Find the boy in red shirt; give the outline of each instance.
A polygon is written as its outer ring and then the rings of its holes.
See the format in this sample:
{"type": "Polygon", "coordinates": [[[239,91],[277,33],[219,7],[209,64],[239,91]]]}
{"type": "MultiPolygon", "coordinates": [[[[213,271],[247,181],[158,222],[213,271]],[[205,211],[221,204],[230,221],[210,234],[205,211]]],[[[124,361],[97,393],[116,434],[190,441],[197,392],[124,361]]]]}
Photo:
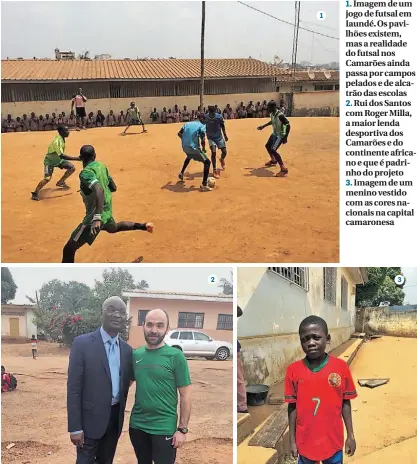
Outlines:
{"type": "Polygon", "coordinates": [[[287,370],[285,382],[285,401],[289,403],[288,407],[290,446],[293,457],[298,457],[298,464],[314,464],[320,461],[324,464],[343,464],[343,426],[342,417],[346,427],[347,435],[345,446],[345,451],[348,456],[353,456],[356,449],[356,444],[353,430],[350,400],[357,397],[355,386],[348,366],[346,362],[325,353],[326,345],[330,340],[327,324],[323,319],[317,316],[309,316],[302,321],[299,328],[300,341],[303,351],[307,354],[305,358],[290,365],[287,370]]]}

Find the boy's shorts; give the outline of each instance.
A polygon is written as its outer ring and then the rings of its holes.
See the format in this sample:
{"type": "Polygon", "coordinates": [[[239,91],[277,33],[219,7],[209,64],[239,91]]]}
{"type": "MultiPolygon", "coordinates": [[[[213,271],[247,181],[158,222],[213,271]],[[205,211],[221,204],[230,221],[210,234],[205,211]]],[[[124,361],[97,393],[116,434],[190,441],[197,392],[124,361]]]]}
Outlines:
{"type": "Polygon", "coordinates": [[[201,150],[192,148],[193,147],[184,147],[183,150],[187,156],[189,158],[195,161],[203,163],[208,159],[207,155],[201,150]]]}
{"type": "Polygon", "coordinates": [[[142,125],[143,123],[142,119],[141,118],[139,119],[131,119],[129,124],[132,125],[142,125]]]}
{"type": "Polygon", "coordinates": [[[221,149],[226,147],[225,141],[223,137],[219,138],[213,139],[208,138],[209,146],[210,148],[215,147],[221,149]]]}
{"type": "MultiPolygon", "coordinates": [[[[337,452],[332,456],[322,461],[321,460],[322,464],[343,464],[343,452],[342,450],[337,452]]],[[[307,458],[300,455],[299,454],[298,463],[299,464],[315,464],[318,462],[307,458]]]]}
{"type": "MultiPolygon", "coordinates": [[[[93,236],[91,233],[91,225],[86,225],[82,223],[71,233],[71,239],[76,242],[79,248],[86,244],[90,246],[94,243],[99,234],[93,236]]],[[[104,224],[102,224],[101,230],[106,230],[106,226],[111,226],[116,224],[113,217],[104,224]]]]}
{"type": "Polygon", "coordinates": [[[57,166],[48,165],[44,165],[44,178],[51,178],[53,174],[55,168],[62,169],[66,168],[65,167],[65,160],[61,160],[63,161],[57,166]]]}
{"type": "Polygon", "coordinates": [[[269,149],[273,151],[276,151],[280,146],[282,142],[282,137],[274,134],[271,134],[266,144],[266,147],[269,149]]]}

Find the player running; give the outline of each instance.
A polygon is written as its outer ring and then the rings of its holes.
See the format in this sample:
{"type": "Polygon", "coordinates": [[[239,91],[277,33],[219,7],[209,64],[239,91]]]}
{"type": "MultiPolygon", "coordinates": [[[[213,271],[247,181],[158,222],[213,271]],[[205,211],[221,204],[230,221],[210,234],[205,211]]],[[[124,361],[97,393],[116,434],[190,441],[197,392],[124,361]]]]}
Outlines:
{"type": "Polygon", "coordinates": [[[127,130],[128,130],[131,125],[142,125],[142,133],[146,133],[145,125],[141,117],[140,111],[133,101],[132,103],[131,101],[130,106],[127,110],[127,126],[124,131],[121,135],[125,135],[127,130]]]}
{"type": "Polygon", "coordinates": [[[55,168],[64,169],[66,172],[57,183],[56,186],[65,189],[71,188],[64,182],[75,172],[75,168],[73,164],[68,161],[80,161],[80,157],[72,157],[64,154],[65,148],[65,140],[69,135],[69,127],[60,123],[57,128],[58,134],[54,138],[48,148],[48,151],[44,159],[44,178],[32,193],[31,200],[40,201],[39,194],[40,190],[47,184],[50,182],[55,168]]]}
{"type": "Polygon", "coordinates": [[[112,206],[112,192],[116,192],[117,188],[106,167],[102,162],[96,160],[96,154],[94,148],[90,145],[83,145],[80,150],[80,158],[83,163],[83,169],[80,174],[80,192],[84,202],[86,210],[86,214],[82,222],[73,232],[70,238],[64,247],[62,263],[74,263],[76,251],[87,243],[91,246],[101,230],[111,233],[116,233],[124,231],[139,230],[146,231],[152,233],[154,228],[153,223],[140,223],[123,221],[116,223],[113,217],[112,206]]]}
{"type": "Polygon", "coordinates": [[[224,120],[222,116],[216,112],[216,106],[208,106],[208,112],[205,116],[206,131],[210,149],[212,154],[211,158],[213,167],[213,175],[216,179],[220,178],[220,169],[216,169],[216,147],[221,150],[221,156],[220,161],[222,169],[225,170],[225,159],[227,155],[226,143],[228,140],[224,120]]]}
{"type": "Polygon", "coordinates": [[[267,106],[271,121],[258,127],[257,130],[262,130],[269,125],[273,125],[273,132],[269,138],[265,146],[271,158],[271,160],[264,165],[268,167],[279,165],[281,169],[279,173],[276,174],[276,177],[286,177],[288,174],[288,169],[285,165],[280,155],[277,150],[282,144],[286,144],[290,130],[290,124],[286,117],[277,109],[277,105],[274,101],[270,101],[267,106]]]}
{"type": "Polygon", "coordinates": [[[182,148],[186,155],[187,156],[184,162],[183,167],[178,177],[181,182],[183,182],[185,171],[192,159],[204,164],[203,177],[203,181],[199,191],[210,191],[213,189],[208,186],[208,178],[211,164],[205,152],[205,144],[206,126],[204,125],[205,117],[204,113],[199,113],[198,120],[189,122],[183,125],[178,134],[182,142],[182,148]],[[200,140],[201,142],[201,148],[200,145],[200,140]]]}

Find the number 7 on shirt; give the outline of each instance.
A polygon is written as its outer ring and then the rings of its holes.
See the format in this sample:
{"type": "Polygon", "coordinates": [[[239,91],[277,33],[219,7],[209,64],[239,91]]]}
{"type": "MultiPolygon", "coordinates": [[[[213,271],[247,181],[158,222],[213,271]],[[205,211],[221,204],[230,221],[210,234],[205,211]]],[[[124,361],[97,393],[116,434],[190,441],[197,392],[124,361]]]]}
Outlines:
{"type": "Polygon", "coordinates": [[[318,415],[317,414],[318,409],[320,405],[320,398],[312,398],[312,401],[316,401],[317,402],[315,408],[313,415],[314,416],[318,415]]]}

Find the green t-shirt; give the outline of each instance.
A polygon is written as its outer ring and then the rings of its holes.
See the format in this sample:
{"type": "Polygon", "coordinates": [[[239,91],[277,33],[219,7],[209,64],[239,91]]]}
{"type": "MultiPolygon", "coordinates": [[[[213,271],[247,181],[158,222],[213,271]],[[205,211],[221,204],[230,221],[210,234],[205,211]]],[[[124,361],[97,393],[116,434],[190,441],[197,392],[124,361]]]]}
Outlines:
{"type": "Polygon", "coordinates": [[[286,133],[286,126],[280,121],[279,116],[283,113],[281,113],[277,110],[275,114],[271,113],[270,116],[272,124],[273,132],[274,135],[279,136],[285,137],[286,133]]]}
{"type": "Polygon", "coordinates": [[[95,161],[88,164],[81,172],[79,176],[80,180],[80,192],[86,208],[86,214],[82,222],[85,225],[90,225],[92,222],[96,207],[95,198],[92,194],[91,188],[98,182],[104,192],[104,206],[101,215],[102,224],[105,224],[111,220],[112,220],[112,194],[109,188],[109,184],[111,179],[106,166],[101,162],[95,161]]]}
{"type": "Polygon", "coordinates": [[[134,120],[139,120],[140,118],[140,112],[137,106],[133,107],[135,108],[128,108],[127,112],[131,119],[134,120]]]}
{"type": "Polygon", "coordinates": [[[187,361],[182,351],[176,348],[166,345],[154,350],[141,347],[133,352],[133,367],[136,384],[136,390],[135,401],[131,415],[130,424],[132,428],[141,430],[150,434],[172,436],[177,428],[178,419],[177,415],[178,397],[177,389],[191,384],[188,365],[187,361]]]}
{"type": "Polygon", "coordinates": [[[48,147],[48,151],[45,157],[44,161],[44,165],[56,167],[60,165],[63,161],[60,155],[64,154],[65,148],[65,140],[62,136],[58,134],[52,141],[48,147]]]}

